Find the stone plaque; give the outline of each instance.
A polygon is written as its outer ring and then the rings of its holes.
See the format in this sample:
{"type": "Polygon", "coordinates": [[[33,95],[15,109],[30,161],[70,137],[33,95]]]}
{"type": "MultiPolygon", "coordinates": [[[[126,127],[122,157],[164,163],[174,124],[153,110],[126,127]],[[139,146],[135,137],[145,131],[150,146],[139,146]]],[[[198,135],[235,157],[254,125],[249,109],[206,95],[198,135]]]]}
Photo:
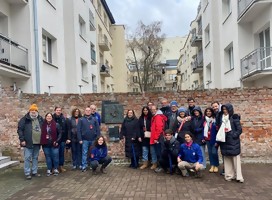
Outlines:
{"type": "Polygon", "coordinates": [[[109,134],[109,140],[113,142],[121,140],[119,139],[120,137],[119,130],[119,126],[109,126],[108,130],[109,134]]]}
{"type": "Polygon", "coordinates": [[[102,123],[109,124],[119,124],[123,122],[124,118],[123,114],[124,112],[123,105],[122,105],[117,102],[109,101],[103,101],[102,104],[102,123]]]}

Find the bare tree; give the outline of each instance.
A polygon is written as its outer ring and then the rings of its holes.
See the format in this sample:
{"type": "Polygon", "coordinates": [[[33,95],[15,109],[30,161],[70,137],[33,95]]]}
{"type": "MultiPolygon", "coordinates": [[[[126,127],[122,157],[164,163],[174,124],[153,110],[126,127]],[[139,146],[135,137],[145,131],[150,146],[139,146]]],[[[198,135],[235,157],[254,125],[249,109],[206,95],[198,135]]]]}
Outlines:
{"type": "Polygon", "coordinates": [[[137,74],[139,87],[141,92],[150,91],[154,86],[156,82],[154,78],[156,74],[160,73],[158,62],[158,60],[162,52],[162,42],[164,41],[165,35],[161,33],[161,29],[162,23],[161,21],[156,21],[146,26],[142,21],[138,21],[138,26],[133,34],[129,35],[127,47],[129,51],[131,51],[132,55],[128,61],[135,67],[137,74]]]}

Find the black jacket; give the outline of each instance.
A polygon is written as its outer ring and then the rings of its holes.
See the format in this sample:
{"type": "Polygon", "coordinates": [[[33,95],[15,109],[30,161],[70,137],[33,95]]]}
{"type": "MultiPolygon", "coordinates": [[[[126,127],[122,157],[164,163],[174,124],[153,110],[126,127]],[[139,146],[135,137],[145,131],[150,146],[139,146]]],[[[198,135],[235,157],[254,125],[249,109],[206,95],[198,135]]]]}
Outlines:
{"type": "Polygon", "coordinates": [[[180,143],[174,138],[176,137],[172,137],[170,141],[167,141],[165,138],[164,141],[161,145],[162,151],[161,149],[162,155],[166,155],[170,154],[173,157],[177,158],[179,151],[180,147],[180,143]]]}
{"type": "MultiPolygon", "coordinates": [[[[229,118],[231,127],[232,130],[226,133],[226,140],[225,142],[221,142],[219,143],[221,150],[222,155],[227,156],[236,156],[240,154],[241,152],[240,136],[242,132],[242,126],[241,128],[240,118],[238,114],[234,114],[233,106],[230,104],[226,104],[225,106],[227,109],[229,114],[229,118]]],[[[222,118],[223,112],[221,111],[219,115],[218,120],[217,122],[219,127],[221,126],[222,122],[222,118]]]]}
{"type": "MultiPolygon", "coordinates": [[[[76,118],[72,117],[68,120],[68,126],[67,124],[68,132],[68,139],[72,141],[73,142],[79,142],[77,135],[77,127],[76,118]]],[[[79,121],[79,118],[78,119],[79,121]]]]}
{"type": "Polygon", "coordinates": [[[182,123],[177,120],[176,125],[176,132],[178,132],[177,140],[181,143],[179,144],[183,144],[185,141],[185,133],[187,133],[192,131],[191,126],[191,119],[190,121],[186,121],[183,125],[180,131],[178,131],[181,124],[182,123]]]}
{"type": "Polygon", "coordinates": [[[68,138],[67,126],[67,122],[64,116],[63,115],[62,113],[60,116],[58,116],[55,114],[53,114],[53,118],[56,123],[60,125],[62,131],[62,135],[60,143],[61,142],[66,142],[66,141],[68,138]]]}
{"type": "MultiPolygon", "coordinates": [[[[140,136],[142,139],[142,146],[150,146],[150,138],[144,138],[144,126],[145,128],[144,121],[144,117],[140,117],[139,120],[139,126],[140,136]]],[[[151,131],[151,118],[147,118],[146,123],[146,131],[151,131]]]]}
{"type": "MultiPolygon", "coordinates": [[[[20,142],[26,141],[26,147],[29,148],[33,148],[32,133],[32,120],[28,112],[23,118],[21,118],[18,124],[17,134],[18,132],[20,142]]],[[[37,116],[41,129],[44,120],[43,119],[39,114],[38,117],[37,116]]]]}
{"type": "Polygon", "coordinates": [[[196,110],[200,112],[200,116],[197,117],[193,114],[191,121],[191,131],[194,137],[193,139],[195,143],[197,143],[198,145],[202,145],[205,144],[201,141],[204,140],[203,129],[204,131],[204,125],[203,127],[204,120],[202,112],[200,107],[199,106],[195,106],[193,110],[193,113],[196,110]]]}

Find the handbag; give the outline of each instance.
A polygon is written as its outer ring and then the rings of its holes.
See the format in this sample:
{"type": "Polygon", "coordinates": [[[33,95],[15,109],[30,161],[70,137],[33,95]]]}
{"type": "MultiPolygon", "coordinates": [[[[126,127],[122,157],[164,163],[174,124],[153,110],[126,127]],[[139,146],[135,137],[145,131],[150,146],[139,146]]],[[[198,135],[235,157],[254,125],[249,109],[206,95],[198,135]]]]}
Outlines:
{"type": "Polygon", "coordinates": [[[222,124],[216,136],[216,141],[219,142],[225,142],[225,136],[226,138],[225,134],[225,129],[224,131],[225,127],[225,125],[223,128],[222,124]]]}
{"type": "Polygon", "coordinates": [[[151,134],[151,132],[149,131],[145,131],[144,134],[145,139],[146,138],[150,138],[151,134]]]}

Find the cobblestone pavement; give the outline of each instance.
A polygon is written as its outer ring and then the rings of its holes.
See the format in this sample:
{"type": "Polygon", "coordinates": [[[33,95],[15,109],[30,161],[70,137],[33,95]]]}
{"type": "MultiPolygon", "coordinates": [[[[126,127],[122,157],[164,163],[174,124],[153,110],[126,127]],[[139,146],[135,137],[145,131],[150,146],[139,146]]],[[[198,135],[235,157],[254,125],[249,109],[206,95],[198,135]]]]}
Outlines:
{"type": "Polygon", "coordinates": [[[26,200],[35,199],[64,199],[121,199],[125,200],[134,199],[190,199],[194,200],[229,199],[272,200],[272,175],[271,170],[272,165],[266,164],[247,164],[242,166],[245,180],[243,184],[235,181],[229,182],[225,181],[219,174],[209,174],[208,170],[205,171],[203,178],[199,179],[192,177],[183,178],[179,175],[171,175],[162,173],[157,174],[150,170],[137,170],[126,167],[112,166],[108,167],[108,174],[104,174],[92,175],[90,170],[85,172],[77,171],[68,171],[56,177],[52,176],[48,177],[44,175],[45,171],[43,171],[43,176],[39,178],[34,178],[30,181],[25,180],[21,170],[17,170],[0,175],[0,199],[22,199],[26,200]]]}

